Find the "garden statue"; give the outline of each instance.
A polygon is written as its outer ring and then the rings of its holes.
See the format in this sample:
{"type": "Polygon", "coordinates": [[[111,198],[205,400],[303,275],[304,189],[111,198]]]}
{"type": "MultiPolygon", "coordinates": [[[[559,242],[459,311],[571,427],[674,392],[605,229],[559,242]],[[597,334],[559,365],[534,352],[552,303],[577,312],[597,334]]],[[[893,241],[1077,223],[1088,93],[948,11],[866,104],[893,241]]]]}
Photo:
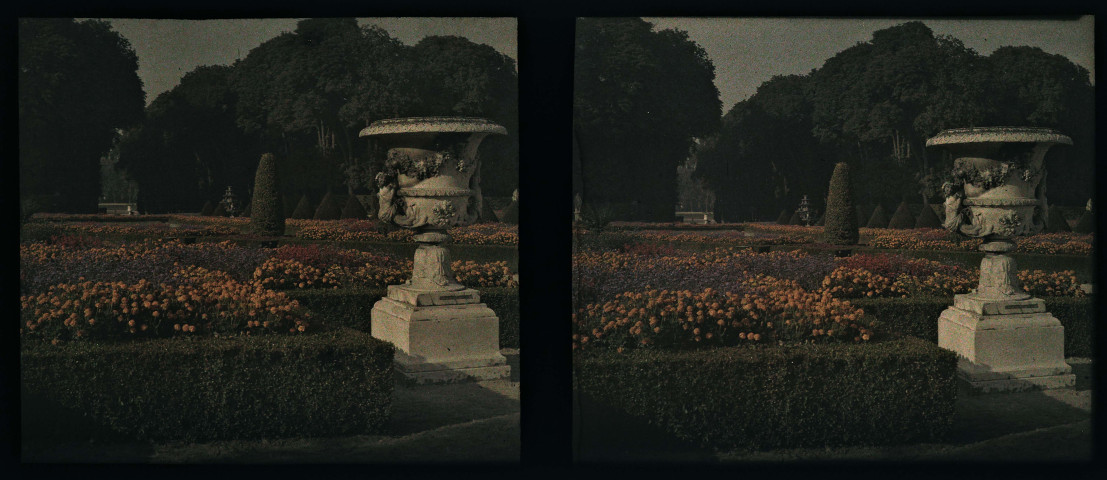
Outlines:
{"type": "Polygon", "coordinates": [[[388,295],[376,303],[372,311],[372,336],[395,343],[397,371],[418,382],[446,381],[470,378],[504,378],[510,373],[505,359],[499,352],[498,319],[493,311],[480,302],[479,292],[457,283],[451,268],[448,250],[442,245],[449,242],[448,228],[470,225],[480,218],[483,202],[479,185],[479,164],[478,149],[483,139],[490,134],[506,134],[506,128],[483,119],[462,117],[416,117],[376,121],[360,132],[360,136],[371,136],[388,150],[383,170],[377,176],[379,206],[378,217],[381,221],[412,230],[418,246],[415,252],[412,277],[405,285],[388,285],[388,295]]]}
{"type": "Polygon", "coordinates": [[[798,208],[796,212],[798,215],[800,220],[804,222],[806,226],[810,226],[812,218],[810,209],[808,199],[805,194],[802,198],[798,208]]]}
{"type": "Polygon", "coordinates": [[[985,255],[981,263],[979,284],[971,294],[955,295],[954,304],[943,312],[939,320],[939,345],[960,354],[959,373],[975,388],[987,391],[999,391],[1072,386],[1075,378],[1064,359],[1062,326],[1058,320],[1046,311],[1044,302],[1026,293],[1020,285],[1016,262],[1008,253],[1016,248],[1015,237],[1040,233],[1047,219],[1044,158],[1049,148],[1055,144],[1072,145],[1070,138],[1050,129],[1015,127],[948,129],[927,140],[927,147],[940,147],[952,154],[954,165],[949,179],[944,185],[946,219],[943,226],[954,232],[983,239],[980,249],[985,255]]]}
{"type": "Polygon", "coordinates": [[[225,211],[232,217],[235,217],[238,212],[237,209],[237,200],[235,195],[232,191],[232,187],[228,186],[224,194],[223,198],[221,202],[224,206],[225,211]]]}

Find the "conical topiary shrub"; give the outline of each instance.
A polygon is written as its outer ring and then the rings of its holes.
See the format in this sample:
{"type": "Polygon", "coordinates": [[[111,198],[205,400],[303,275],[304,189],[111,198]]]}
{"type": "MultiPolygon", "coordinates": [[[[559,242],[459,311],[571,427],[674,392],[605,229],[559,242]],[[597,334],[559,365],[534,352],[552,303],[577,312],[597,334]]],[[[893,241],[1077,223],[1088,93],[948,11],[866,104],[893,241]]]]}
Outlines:
{"type": "Polygon", "coordinates": [[[825,226],[825,213],[824,215],[820,215],[814,224],[814,226],[825,226]]]}
{"type": "Polygon", "coordinates": [[[829,185],[827,203],[827,210],[824,216],[824,241],[829,244],[840,245],[854,245],[858,243],[859,237],[857,216],[860,212],[860,206],[854,207],[848,165],[844,162],[840,162],[835,165],[829,185]]]}
{"type": "Polygon", "coordinates": [[[211,216],[215,208],[215,207],[211,201],[207,201],[203,206],[200,212],[200,216],[211,216]]]}
{"type": "Polygon", "coordinates": [[[788,221],[788,225],[805,225],[801,218],[797,210],[791,216],[788,221]]]}
{"type": "Polygon", "coordinates": [[[495,222],[499,221],[492,207],[490,202],[486,201],[482,201],[481,216],[480,222],[495,222]]]}
{"type": "Polygon", "coordinates": [[[877,205],[865,226],[868,228],[888,228],[889,221],[881,205],[877,205]]]}
{"type": "Polygon", "coordinates": [[[336,220],[340,218],[342,212],[341,208],[330,192],[328,191],[324,196],[319,205],[316,209],[312,218],[316,220],[336,220]]]}
{"type": "Polygon", "coordinates": [[[1095,215],[1093,210],[1085,210],[1084,211],[1080,218],[1072,229],[1073,232],[1086,234],[1095,232],[1095,215]]]}
{"type": "Polygon", "coordinates": [[[256,172],[252,198],[243,214],[251,217],[251,229],[256,233],[264,235],[283,235],[285,230],[285,220],[283,200],[279,191],[279,178],[276,161],[273,154],[267,153],[261,156],[256,172]]]}
{"type": "Polygon", "coordinates": [[[348,200],[341,212],[341,219],[366,219],[368,216],[366,210],[356,195],[350,195],[348,200]]]}
{"type": "Polygon", "coordinates": [[[298,205],[298,201],[299,199],[292,195],[284,195],[282,198],[283,211],[286,218],[291,218],[292,213],[295,211],[298,205]]]}
{"type": "Polygon", "coordinates": [[[871,206],[867,205],[857,205],[857,224],[859,227],[865,225],[871,216],[873,210],[871,206]]]}
{"type": "Polygon", "coordinates": [[[790,216],[788,214],[786,210],[782,210],[776,221],[777,224],[782,225],[788,225],[790,220],[790,216]]]}
{"type": "Polygon", "coordinates": [[[918,217],[915,222],[914,228],[926,228],[937,229],[942,228],[941,221],[930,204],[924,204],[919,216],[918,217]]]}
{"type": "Polygon", "coordinates": [[[517,202],[513,201],[501,212],[500,221],[504,223],[511,224],[518,224],[519,220],[519,207],[517,202]]]}
{"type": "Polygon", "coordinates": [[[888,228],[895,229],[909,229],[914,228],[915,223],[915,217],[911,214],[906,201],[900,203],[888,224],[888,228]]]}
{"type": "Polygon", "coordinates": [[[368,195],[360,199],[366,211],[368,218],[377,218],[378,213],[379,209],[379,201],[377,195],[373,194],[374,195],[368,195]]]}
{"type": "Polygon", "coordinates": [[[250,217],[251,215],[251,207],[252,203],[248,203],[243,209],[239,216],[242,217],[250,217]]]}
{"type": "Polygon", "coordinates": [[[229,214],[224,207],[223,203],[219,203],[211,213],[211,216],[221,217],[225,217],[229,216],[229,214]]]}
{"type": "Polygon", "coordinates": [[[311,219],[313,216],[313,209],[310,200],[305,193],[300,199],[290,218],[295,219],[311,219]]]}
{"type": "Polygon", "coordinates": [[[1046,233],[1052,233],[1071,232],[1072,229],[1063,214],[1062,211],[1054,206],[1050,206],[1048,218],[1045,228],[1046,233]]]}

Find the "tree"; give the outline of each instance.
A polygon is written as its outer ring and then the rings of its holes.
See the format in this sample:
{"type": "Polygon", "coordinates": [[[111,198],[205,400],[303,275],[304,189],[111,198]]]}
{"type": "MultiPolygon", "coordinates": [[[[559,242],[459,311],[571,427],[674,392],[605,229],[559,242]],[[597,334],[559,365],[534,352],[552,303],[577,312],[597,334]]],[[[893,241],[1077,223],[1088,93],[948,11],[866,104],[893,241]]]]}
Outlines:
{"type": "Polygon", "coordinates": [[[137,71],[137,57],[128,42],[103,21],[88,20],[24,18],[19,20],[18,71],[18,92],[20,187],[20,199],[33,199],[47,210],[80,213],[96,213],[100,190],[100,176],[100,160],[111,148],[121,129],[141,122],[145,96],[137,71]]]}
{"type": "Polygon", "coordinates": [[[1089,175],[1095,157],[1095,94],[1088,70],[1075,64],[1063,56],[1049,54],[1036,47],[1019,46],[1000,47],[986,58],[982,66],[987,74],[989,89],[985,97],[989,102],[987,125],[1020,125],[1053,128],[1073,138],[1073,145],[1049,150],[1045,166],[1049,173],[1046,179],[1050,199],[1061,204],[1078,205],[1095,192],[1094,175],[1089,175]]]}
{"type": "Polygon", "coordinates": [[[651,23],[635,18],[584,18],[578,20],[575,48],[574,91],[574,132],[580,152],[582,198],[586,204],[630,203],[637,201],[643,220],[672,220],[676,199],[676,168],[693,152],[694,138],[710,135],[719,123],[720,104],[714,82],[714,67],[702,48],[678,30],[653,31],[651,23]]]}
{"type": "Polygon", "coordinates": [[[835,245],[854,245],[858,243],[859,237],[856,210],[853,203],[849,165],[843,162],[836,164],[830,181],[826,212],[824,216],[824,238],[826,242],[835,245]]]}
{"type": "Polygon", "coordinates": [[[909,229],[914,228],[915,223],[915,216],[912,215],[906,201],[901,201],[888,224],[888,228],[897,229],[909,229]]]}
{"type": "Polygon", "coordinates": [[[417,101],[416,115],[457,115],[483,117],[504,126],[507,132],[506,136],[494,135],[483,140],[480,148],[481,154],[480,176],[482,192],[490,196],[508,196],[518,184],[518,87],[515,61],[489,46],[475,43],[463,37],[451,36],[429,36],[412,46],[410,54],[415,66],[410,81],[414,84],[417,101]]]}
{"type": "Polygon", "coordinates": [[[761,85],[753,96],[735,105],[727,114],[716,138],[705,143],[697,173],[718,193],[717,208],[743,218],[766,217],[778,209],[797,204],[804,195],[826,197],[825,179],[830,176],[833,164],[812,135],[810,90],[810,77],[799,75],[775,76],[761,85]]]}
{"type": "Polygon", "coordinates": [[[788,215],[787,210],[781,210],[781,211],[777,218],[776,223],[779,225],[789,225],[791,217],[788,215]]]}
{"type": "Polygon", "coordinates": [[[212,216],[215,209],[215,205],[210,201],[204,202],[204,204],[200,212],[200,216],[212,216]]]}
{"type": "MultiPolygon", "coordinates": [[[[913,172],[929,170],[929,159],[924,148],[925,139],[945,128],[975,125],[984,118],[980,100],[984,87],[983,78],[971,69],[980,56],[952,37],[935,36],[923,22],[913,21],[874,32],[871,41],[859,44],[837,54],[813,73],[814,85],[813,131],[819,139],[861,159],[858,179],[883,174],[886,167],[870,174],[863,171],[870,161],[882,158],[906,170],[896,182],[866,182],[862,184],[867,188],[894,183],[901,192],[916,179],[913,172]]],[[[881,200],[888,199],[883,195],[875,195],[881,200]]]]}
{"type": "Polygon", "coordinates": [[[264,235],[283,235],[285,230],[285,217],[279,188],[280,182],[277,163],[272,152],[261,155],[255,175],[252,198],[248,208],[251,221],[251,229],[256,233],[264,235]]]}

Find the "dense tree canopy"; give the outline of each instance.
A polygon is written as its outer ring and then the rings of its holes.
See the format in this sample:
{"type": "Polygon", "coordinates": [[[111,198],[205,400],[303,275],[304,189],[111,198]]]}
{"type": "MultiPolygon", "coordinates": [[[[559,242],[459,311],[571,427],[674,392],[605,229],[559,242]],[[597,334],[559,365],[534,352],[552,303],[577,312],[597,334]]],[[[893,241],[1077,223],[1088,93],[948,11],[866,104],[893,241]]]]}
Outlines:
{"type": "Polygon", "coordinates": [[[948,159],[924,147],[926,139],[946,128],[1009,125],[1053,127],[1074,138],[1075,147],[1052,149],[1048,165],[1049,199],[1065,204],[1077,204],[1092,194],[1091,170],[1094,141],[1094,95],[1087,70],[1058,55],[1051,55],[1033,47],[1003,47],[984,57],[954,38],[936,35],[921,22],[910,22],[875,32],[872,39],[841,51],[809,74],[776,77],[762,84],[753,96],[735,105],[724,117],[720,131],[700,155],[698,174],[717,192],[716,217],[729,221],[772,218],[774,211],[795,209],[800,197],[824,198],[833,164],[841,160],[850,163],[855,200],[864,204],[897,204],[905,194],[914,194],[919,203],[940,201],[941,173],[949,168],[948,159]]]}
{"type": "Polygon", "coordinates": [[[145,97],[137,73],[137,58],[129,43],[106,23],[92,20],[77,22],[72,19],[20,19],[18,60],[20,184],[21,201],[33,203],[43,210],[89,213],[96,211],[100,190],[99,180],[101,159],[111,148],[118,135],[118,129],[135,124],[141,120],[145,97]]]}
{"type": "Polygon", "coordinates": [[[714,81],[714,67],[701,47],[689,39],[685,32],[674,30],[655,31],[649,22],[633,18],[593,18],[578,20],[574,76],[574,133],[578,147],[582,198],[586,205],[618,204],[634,206],[617,213],[624,218],[671,220],[676,199],[676,168],[687,159],[697,137],[710,135],[718,125],[721,107],[714,81]]]}
{"type": "Polygon", "coordinates": [[[517,185],[517,78],[514,61],[487,46],[475,44],[461,37],[428,37],[412,47],[406,46],[377,27],[359,27],[354,18],[303,19],[293,32],[287,32],[261,44],[231,66],[203,66],[188,74],[176,88],[159,96],[147,109],[145,123],[129,132],[120,146],[121,166],[140,184],[140,208],[149,211],[194,210],[206,200],[217,199],[226,186],[249,194],[260,153],[272,151],[279,166],[282,195],[297,197],[307,194],[319,198],[326,191],[339,188],[351,193],[369,194],[377,192],[371,181],[384,155],[371,141],[357,137],[360,130],[373,121],[394,117],[436,115],[478,115],[505,125],[509,138],[488,141],[482,147],[482,188],[486,195],[507,196],[517,185]]]}

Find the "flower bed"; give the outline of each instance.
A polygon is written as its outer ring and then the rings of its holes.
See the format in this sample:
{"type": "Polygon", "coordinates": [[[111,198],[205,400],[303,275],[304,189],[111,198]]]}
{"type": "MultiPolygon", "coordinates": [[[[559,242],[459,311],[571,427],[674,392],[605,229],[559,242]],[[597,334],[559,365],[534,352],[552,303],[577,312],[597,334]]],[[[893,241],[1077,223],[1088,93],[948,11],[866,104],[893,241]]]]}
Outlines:
{"type": "Polygon", "coordinates": [[[706,252],[696,253],[687,252],[671,253],[667,251],[630,247],[624,252],[587,250],[573,255],[574,301],[578,304],[610,300],[617,293],[641,290],[648,286],[660,289],[701,291],[707,287],[726,292],[748,277],[760,274],[795,280],[804,288],[813,289],[823,277],[835,267],[830,257],[809,255],[799,251],[759,253],[747,249],[719,248],[706,252]]]}
{"type": "Polygon", "coordinates": [[[177,272],[180,283],[153,284],[142,280],[134,284],[86,281],[49,287],[46,292],[21,297],[21,335],[28,339],[35,338],[55,344],[76,339],[106,340],[152,338],[199,334],[227,335],[273,333],[303,333],[312,328],[311,314],[285,295],[266,289],[256,284],[242,284],[219,272],[211,272],[198,267],[188,267],[177,272]]]}
{"type": "MultiPolygon", "coordinates": [[[[873,247],[892,249],[951,251],[976,251],[983,241],[978,238],[957,237],[944,230],[932,229],[901,230],[872,229],[873,233],[869,245],[873,247]]],[[[1073,233],[1046,233],[1025,237],[1018,237],[1016,252],[1047,254],[1091,255],[1094,250],[1093,241],[1094,235],[1073,233]]]]}
{"type": "Polygon", "coordinates": [[[32,406],[24,405],[24,412],[37,412],[37,418],[24,418],[25,424],[49,424],[56,412],[39,404],[52,404],[55,409],[67,409],[111,430],[138,440],[198,442],[220,439],[329,436],[382,433],[389,421],[393,381],[393,346],[361,332],[346,329],[303,336],[204,337],[117,343],[73,342],[59,347],[25,341],[20,353],[23,393],[41,401],[32,406]]]}
{"type": "MultiPolygon", "coordinates": [[[[827,290],[835,298],[861,298],[865,297],[947,295],[951,293],[968,293],[978,282],[979,271],[952,264],[894,254],[862,254],[841,258],[806,253],[800,250],[759,253],[748,249],[722,248],[701,252],[678,250],[646,243],[626,245],[620,251],[588,249],[573,254],[574,300],[576,305],[606,301],[623,292],[640,292],[648,288],[699,291],[710,287],[723,292],[734,290],[740,282],[750,276],[767,275],[797,282],[808,291],[827,290]]],[[[1025,290],[1037,296],[1082,296],[1078,280],[1073,271],[1047,272],[1023,269],[1019,274],[1025,290]]]]}
{"type": "MultiPolygon", "coordinates": [[[[845,344],[814,344],[778,347],[741,346],[689,351],[639,350],[621,354],[600,351],[574,354],[574,389],[644,420],[682,439],[716,450],[739,448],[756,449],[917,443],[941,440],[950,429],[954,418],[956,355],[922,339],[906,338],[863,345],[845,344]]],[[[595,415],[581,411],[582,419],[595,415]]]]}
{"type": "Polygon", "coordinates": [[[78,214],[44,213],[43,212],[32,214],[31,219],[35,221],[47,221],[51,222],[60,221],[70,222],[73,221],[96,222],[163,222],[168,220],[171,215],[130,215],[108,214],[78,214]]]}
{"type": "MultiPolygon", "coordinates": [[[[589,243],[602,243],[608,237],[617,239],[623,243],[650,242],[685,243],[698,243],[718,245],[803,245],[819,243],[824,227],[811,226],[779,225],[768,223],[748,223],[705,226],[673,223],[612,222],[614,232],[596,232],[574,226],[574,237],[589,243]]],[[[869,238],[868,246],[876,248],[933,251],[977,251],[983,240],[953,234],[943,229],[914,229],[860,228],[859,232],[863,238],[869,238]]],[[[1017,253],[1091,255],[1094,251],[1094,234],[1066,233],[1046,233],[1017,238],[1017,253]]]]}
{"type": "Polygon", "coordinates": [[[622,221],[613,221],[608,224],[608,228],[615,230],[679,230],[684,231],[707,230],[740,230],[745,228],[745,224],[727,223],[699,224],[680,222],[644,222],[622,221]]]}
{"type": "MultiPolygon", "coordinates": [[[[298,238],[344,242],[377,242],[386,241],[407,243],[413,241],[413,231],[406,229],[397,229],[385,226],[378,221],[360,220],[324,221],[320,220],[290,220],[289,225],[297,229],[295,234],[298,238]]],[[[518,226],[497,223],[484,223],[452,228],[448,230],[453,242],[461,244],[484,245],[518,245],[518,226]]]]}
{"type": "Polygon", "coordinates": [[[807,292],[794,282],[759,275],[740,282],[736,291],[720,292],[709,288],[699,292],[686,291],[650,290],[618,294],[611,302],[587,304],[573,315],[573,350],[589,350],[598,348],[621,351],[636,348],[682,349],[755,343],[782,344],[787,343],[841,341],[868,342],[874,334],[874,318],[864,316],[864,311],[826,294],[807,292]]]}
{"type": "MultiPolygon", "coordinates": [[[[48,238],[52,235],[90,235],[137,238],[202,237],[209,236],[249,235],[250,218],[171,214],[167,215],[118,217],[126,220],[104,215],[36,214],[34,221],[23,226],[23,236],[32,241],[48,238]]],[[[286,223],[289,234],[297,238],[341,242],[413,242],[412,230],[387,226],[376,220],[358,220],[350,219],[332,220],[288,219],[286,223]]],[[[501,223],[480,223],[467,226],[448,229],[453,243],[471,245],[518,245],[518,226],[501,223]]]]}
{"type": "MultiPolygon", "coordinates": [[[[255,335],[263,333],[303,333],[320,326],[307,310],[278,290],[326,287],[380,288],[405,281],[410,275],[412,261],[384,255],[317,245],[283,247],[275,249],[247,249],[227,242],[184,245],[177,241],[148,241],[108,246],[79,243],[74,245],[36,243],[20,245],[21,308],[21,335],[55,343],[76,340],[116,340],[201,334],[220,335],[255,335]]],[[[461,283],[478,288],[513,288],[519,286],[504,262],[481,263],[458,261],[452,264],[461,283]]]]}
{"type": "Polygon", "coordinates": [[[32,240],[58,235],[96,236],[103,237],[132,237],[155,238],[212,236],[231,235],[239,233],[239,229],[229,226],[218,225],[200,226],[188,225],[172,226],[168,223],[162,222],[156,222],[138,225],[114,223],[80,222],[65,222],[55,221],[30,223],[23,225],[22,235],[32,240]]]}

